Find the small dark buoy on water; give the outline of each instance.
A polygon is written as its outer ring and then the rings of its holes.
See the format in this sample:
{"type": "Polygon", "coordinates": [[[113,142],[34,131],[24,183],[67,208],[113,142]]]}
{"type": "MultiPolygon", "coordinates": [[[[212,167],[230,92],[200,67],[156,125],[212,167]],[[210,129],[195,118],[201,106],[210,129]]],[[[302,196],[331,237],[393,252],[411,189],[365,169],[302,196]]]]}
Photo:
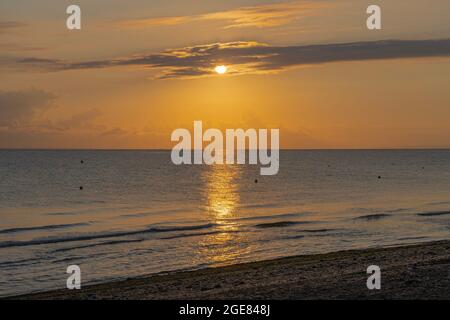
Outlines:
{"type": "Polygon", "coordinates": [[[256,180],[253,182],[258,183],[258,179],[254,179],[256,180]]]}
{"type": "Polygon", "coordinates": [[[82,160],[79,162],[82,164],[85,162],[82,160]]]}
{"type": "Polygon", "coordinates": [[[83,186],[80,186],[79,189],[82,190],[83,190],[83,186]]]}
{"type": "Polygon", "coordinates": [[[378,179],[381,179],[383,177],[379,176],[378,175],[378,179]]]}

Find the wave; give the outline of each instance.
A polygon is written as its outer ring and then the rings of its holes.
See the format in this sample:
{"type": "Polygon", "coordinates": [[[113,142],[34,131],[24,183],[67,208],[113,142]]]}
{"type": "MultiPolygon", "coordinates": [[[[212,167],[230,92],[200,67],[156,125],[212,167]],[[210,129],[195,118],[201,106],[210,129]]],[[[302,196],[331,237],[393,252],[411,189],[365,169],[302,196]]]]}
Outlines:
{"type": "Polygon", "coordinates": [[[232,233],[232,231],[224,232],[226,231],[213,231],[209,232],[194,233],[186,234],[182,234],[166,237],[159,238],[162,240],[168,240],[181,238],[190,237],[200,236],[209,235],[219,234],[228,233],[232,233]]]}
{"type": "Polygon", "coordinates": [[[70,247],[57,249],[53,251],[54,253],[59,252],[64,252],[73,250],[80,249],[95,247],[107,245],[113,245],[127,243],[132,243],[141,242],[145,240],[143,239],[136,239],[132,240],[117,240],[109,241],[93,244],[89,244],[87,245],[70,247]]]}
{"type": "Polygon", "coordinates": [[[78,212],[50,212],[52,213],[48,213],[45,215],[52,216],[71,216],[79,214],[78,212]]]}
{"type": "Polygon", "coordinates": [[[240,208],[245,209],[249,209],[266,208],[275,208],[280,207],[280,205],[276,203],[270,203],[268,204],[252,204],[240,205],[240,208]]]}
{"type": "Polygon", "coordinates": [[[147,229],[127,231],[117,232],[109,232],[96,234],[82,235],[71,236],[65,237],[43,238],[26,241],[10,241],[0,242],[0,248],[21,247],[26,246],[39,245],[69,242],[83,241],[127,236],[150,233],[159,233],[181,231],[190,231],[211,228],[217,225],[214,224],[206,224],[202,225],[183,226],[177,227],[151,227],[147,229]]]}
{"type": "Polygon", "coordinates": [[[312,212],[297,212],[293,213],[280,214],[270,215],[256,216],[246,217],[234,218],[224,219],[222,220],[229,221],[242,221],[263,220],[269,220],[285,218],[290,218],[304,216],[304,215],[314,213],[312,212]]]}
{"type": "Polygon", "coordinates": [[[211,228],[217,226],[217,224],[209,223],[210,224],[196,225],[183,226],[175,227],[153,227],[147,230],[146,232],[163,232],[182,231],[188,231],[211,228]]]}
{"type": "Polygon", "coordinates": [[[424,236],[418,236],[416,237],[407,237],[399,238],[397,239],[403,241],[410,240],[415,240],[426,239],[430,237],[424,236]]]}
{"type": "Polygon", "coordinates": [[[186,210],[184,209],[167,209],[169,210],[150,211],[146,212],[142,212],[127,214],[121,215],[118,217],[127,217],[131,218],[142,217],[151,215],[162,214],[167,214],[185,212],[186,210]]]}
{"type": "Polygon", "coordinates": [[[290,236],[280,238],[283,240],[290,240],[301,239],[305,237],[304,235],[294,235],[296,236],[290,236]]]}
{"type": "Polygon", "coordinates": [[[13,228],[0,230],[0,234],[16,233],[23,232],[34,231],[47,230],[62,229],[75,227],[82,226],[86,226],[90,224],[88,223],[76,223],[72,224],[68,224],[50,225],[31,227],[29,227],[13,228]]]}
{"type": "Polygon", "coordinates": [[[301,230],[301,232],[312,233],[324,233],[328,232],[337,231],[337,229],[309,229],[305,230],[301,230]]]}
{"type": "Polygon", "coordinates": [[[409,210],[411,209],[405,208],[399,208],[395,209],[387,210],[387,212],[391,213],[404,212],[409,210]]]}
{"type": "Polygon", "coordinates": [[[84,214],[93,212],[90,210],[78,210],[76,211],[63,211],[49,212],[44,215],[51,216],[71,216],[84,214]]]}
{"type": "Polygon", "coordinates": [[[450,203],[450,201],[440,201],[438,202],[431,202],[426,205],[430,205],[433,206],[438,205],[449,205],[450,203]]]}
{"type": "Polygon", "coordinates": [[[255,225],[256,228],[278,228],[294,226],[294,225],[310,223],[311,222],[292,221],[278,221],[280,222],[268,223],[263,223],[255,225]]]}
{"type": "Polygon", "coordinates": [[[381,213],[379,214],[375,214],[360,216],[353,219],[358,220],[368,220],[366,221],[378,220],[386,218],[391,216],[391,214],[381,213]]]}
{"type": "Polygon", "coordinates": [[[38,258],[26,258],[28,259],[23,259],[6,261],[0,262],[0,267],[13,266],[28,265],[31,263],[29,262],[34,262],[34,264],[36,264],[42,262],[42,260],[38,258]]]}
{"type": "Polygon", "coordinates": [[[427,212],[419,213],[416,215],[421,216],[435,216],[450,215],[450,211],[438,211],[434,212],[427,212]]]}
{"type": "MultiPolygon", "coordinates": [[[[301,233],[306,233],[317,234],[316,237],[319,237],[333,235],[331,234],[327,234],[330,232],[336,231],[340,229],[305,229],[301,230],[295,230],[298,231],[301,233]]],[[[296,234],[298,235],[291,236],[287,236],[280,238],[283,239],[289,240],[300,239],[305,238],[306,235],[302,234],[296,234]]]]}

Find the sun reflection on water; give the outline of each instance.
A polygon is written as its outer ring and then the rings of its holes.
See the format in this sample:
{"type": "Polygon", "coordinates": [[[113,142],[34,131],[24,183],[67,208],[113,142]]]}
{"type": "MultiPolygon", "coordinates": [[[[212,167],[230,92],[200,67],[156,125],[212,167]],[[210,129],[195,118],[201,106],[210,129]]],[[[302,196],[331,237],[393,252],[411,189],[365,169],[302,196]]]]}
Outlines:
{"type": "Polygon", "coordinates": [[[240,166],[236,165],[215,165],[207,167],[203,173],[204,189],[204,206],[206,211],[210,216],[210,220],[218,226],[218,232],[211,234],[205,236],[199,244],[199,254],[208,261],[215,264],[225,264],[236,261],[236,259],[247,251],[243,237],[239,232],[240,227],[236,219],[240,216],[238,211],[240,203],[239,182],[242,172],[240,166]]]}
{"type": "Polygon", "coordinates": [[[205,186],[204,190],[205,194],[205,206],[208,213],[218,222],[231,218],[236,214],[236,207],[239,205],[240,199],[237,182],[241,172],[238,166],[222,165],[212,165],[204,173],[204,180],[205,186]]]}

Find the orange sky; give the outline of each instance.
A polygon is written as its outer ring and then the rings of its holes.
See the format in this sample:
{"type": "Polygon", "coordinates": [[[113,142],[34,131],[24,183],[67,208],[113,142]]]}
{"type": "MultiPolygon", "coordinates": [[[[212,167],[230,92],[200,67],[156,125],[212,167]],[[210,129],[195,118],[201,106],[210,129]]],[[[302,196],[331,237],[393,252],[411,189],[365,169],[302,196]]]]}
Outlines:
{"type": "Polygon", "coordinates": [[[365,148],[450,147],[450,93],[448,86],[450,75],[449,43],[450,33],[450,4],[447,0],[417,1],[378,1],[383,11],[383,30],[367,31],[365,9],[370,1],[250,1],[239,0],[217,1],[127,1],[77,1],[82,10],[82,31],[68,31],[65,26],[65,8],[71,1],[44,0],[34,3],[5,0],[0,5],[0,148],[171,148],[170,133],[178,127],[192,128],[193,120],[202,120],[205,127],[232,128],[280,128],[281,148],[365,148]],[[214,65],[229,65],[229,72],[224,75],[214,74],[214,65]],[[356,47],[341,47],[346,42],[356,42],[356,47]],[[375,42],[396,38],[405,42],[375,42]],[[439,44],[430,39],[443,39],[439,44]],[[373,53],[376,59],[367,59],[373,53]]]}

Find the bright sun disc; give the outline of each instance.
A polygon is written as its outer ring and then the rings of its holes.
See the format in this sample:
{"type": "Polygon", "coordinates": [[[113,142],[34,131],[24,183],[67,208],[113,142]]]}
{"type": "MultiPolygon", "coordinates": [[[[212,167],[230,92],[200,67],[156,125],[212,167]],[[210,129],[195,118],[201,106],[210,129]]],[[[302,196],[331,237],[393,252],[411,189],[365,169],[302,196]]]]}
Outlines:
{"type": "Polygon", "coordinates": [[[227,71],[227,67],[223,65],[219,65],[221,66],[217,66],[215,69],[216,73],[221,74],[225,74],[227,71]]]}

